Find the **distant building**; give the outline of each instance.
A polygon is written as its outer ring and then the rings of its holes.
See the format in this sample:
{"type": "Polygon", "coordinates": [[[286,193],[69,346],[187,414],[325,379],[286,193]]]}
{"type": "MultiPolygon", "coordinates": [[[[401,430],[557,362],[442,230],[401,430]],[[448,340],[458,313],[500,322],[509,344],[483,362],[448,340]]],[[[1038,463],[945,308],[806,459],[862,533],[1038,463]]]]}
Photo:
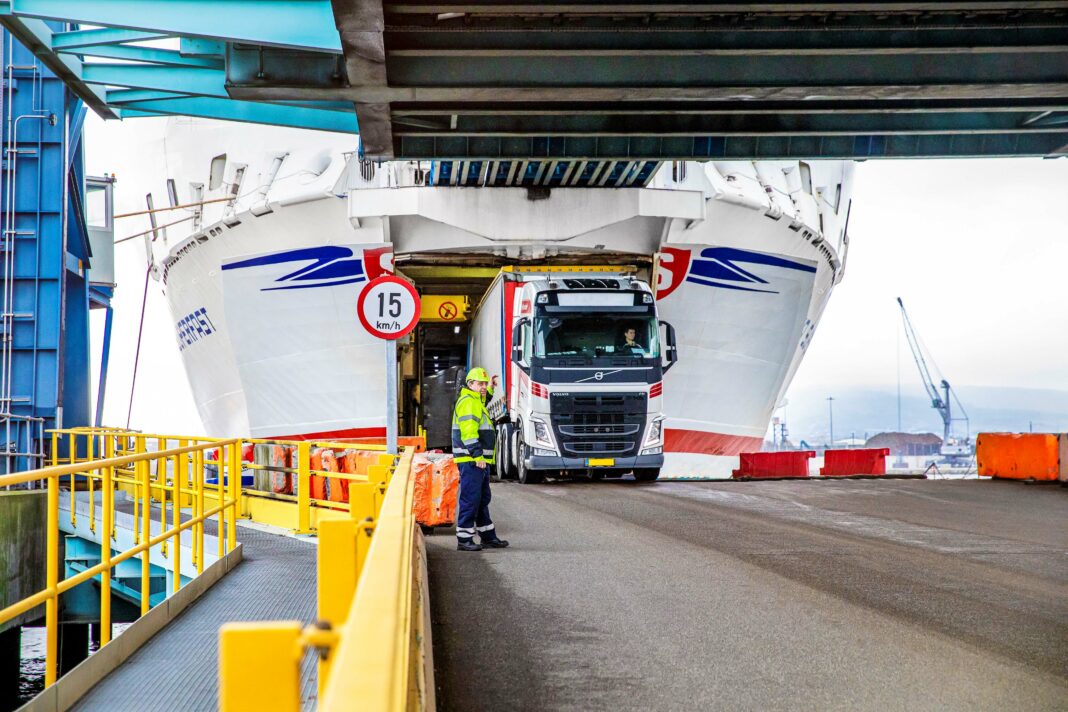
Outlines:
{"type": "Polygon", "coordinates": [[[917,433],[883,432],[870,438],[865,442],[865,447],[872,448],[889,448],[892,456],[918,456],[939,455],[942,444],[942,438],[932,433],[917,433]]]}

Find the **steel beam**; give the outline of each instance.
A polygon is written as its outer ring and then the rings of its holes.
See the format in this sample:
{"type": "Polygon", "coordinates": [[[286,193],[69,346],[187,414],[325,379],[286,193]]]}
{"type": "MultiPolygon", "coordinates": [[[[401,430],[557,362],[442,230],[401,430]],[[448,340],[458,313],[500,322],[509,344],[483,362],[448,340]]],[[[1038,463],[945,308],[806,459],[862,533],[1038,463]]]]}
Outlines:
{"type": "Polygon", "coordinates": [[[179,115],[282,126],[334,132],[358,133],[358,125],[354,112],[327,111],[305,107],[238,101],[206,97],[189,97],[126,102],[120,110],[123,118],[147,115],[179,115]]]}
{"type": "Polygon", "coordinates": [[[146,47],[120,44],[100,45],[67,49],[62,48],[55,50],[60,53],[73,54],[83,57],[93,57],[123,60],[169,66],[205,68],[223,70],[224,66],[222,58],[210,58],[184,55],[177,51],[146,47]]]}
{"type": "Polygon", "coordinates": [[[450,157],[458,159],[499,160],[531,157],[543,159],[650,160],[811,159],[934,158],[1034,156],[1049,157],[1068,155],[1068,130],[1056,133],[969,134],[929,135],[752,136],[663,137],[659,136],[603,137],[451,137],[399,136],[395,138],[395,154],[412,159],[450,157]]]}
{"type": "Polygon", "coordinates": [[[617,136],[640,135],[683,136],[716,135],[796,135],[996,133],[1033,132],[1045,127],[1050,131],[1060,131],[1054,120],[1032,119],[1036,113],[1030,110],[985,112],[957,112],[917,111],[888,113],[880,110],[841,112],[832,108],[821,112],[792,113],[788,110],[749,113],[742,111],[735,113],[694,112],[685,114],[661,113],[648,109],[626,113],[618,110],[611,113],[571,113],[564,111],[542,114],[527,112],[519,116],[506,113],[490,115],[443,112],[437,115],[422,112],[414,122],[400,112],[394,115],[394,134],[436,136],[464,135],[475,136],[617,136]]]}
{"type": "Polygon", "coordinates": [[[54,33],[52,39],[52,46],[54,50],[88,47],[126,42],[152,40],[167,37],[166,33],[140,31],[117,28],[103,28],[99,29],[78,30],[54,33]]]}
{"type": "Polygon", "coordinates": [[[170,91],[194,95],[223,98],[228,98],[225,88],[225,72],[218,70],[196,68],[119,64],[84,64],[82,70],[82,79],[86,83],[128,88],[170,91]]]}
{"type": "Polygon", "coordinates": [[[333,52],[341,51],[340,39],[334,26],[330,0],[168,0],[164,2],[137,0],[11,0],[11,10],[16,15],[111,27],[284,47],[304,48],[333,52]]]}
{"type": "Polygon", "coordinates": [[[355,108],[361,131],[360,140],[362,153],[369,158],[393,159],[393,132],[388,102],[360,99],[360,89],[384,89],[388,86],[384,32],[385,22],[381,0],[332,0],[333,14],[340,34],[345,60],[347,84],[356,91],[355,108]]]}
{"type": "Polygon", "coordinates": [[[103,90],[88,84],[82,80],[82,61],[76,57],[59,55],[51,51],[53,32],[43,21],[30,18],[24,19],[0,12],[0,23],[24,46],[40,59],[43,64],[69,87],[74,94],[94,110],[102,119],[117,118],[116,113],[107,106],[103,90]]]}

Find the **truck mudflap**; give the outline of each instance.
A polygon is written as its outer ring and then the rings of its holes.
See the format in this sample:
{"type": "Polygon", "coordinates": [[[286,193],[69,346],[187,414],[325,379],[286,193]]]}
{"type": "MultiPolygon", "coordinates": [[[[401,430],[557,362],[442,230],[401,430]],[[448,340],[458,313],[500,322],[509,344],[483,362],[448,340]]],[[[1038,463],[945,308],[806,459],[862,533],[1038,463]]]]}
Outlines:
{"type": "Polygon", "coordinates": [[[664,463],[664,457],[661,453],[657,455],[642,455],[630,457],[613,458],[611,464],[599,464],[596,459],[577,458],[553,456],[529,455],[526,460],[526,467],[531,470],[581,470],[628,471],[635,468],[661,468],[664,463]]]}

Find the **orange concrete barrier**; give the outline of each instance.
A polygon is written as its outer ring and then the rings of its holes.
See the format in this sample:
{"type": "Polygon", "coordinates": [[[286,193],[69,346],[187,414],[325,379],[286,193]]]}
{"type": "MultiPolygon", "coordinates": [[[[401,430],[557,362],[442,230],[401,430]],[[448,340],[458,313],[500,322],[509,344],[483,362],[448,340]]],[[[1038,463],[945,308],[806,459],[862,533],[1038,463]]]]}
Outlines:
{"type": "Polygon", "coordinates": [[[976,456],[979,476],[1010,479],[1054,481],[1059,478],[1061,467],[1057,434],[979,433],[976,442],[976,456]]]}

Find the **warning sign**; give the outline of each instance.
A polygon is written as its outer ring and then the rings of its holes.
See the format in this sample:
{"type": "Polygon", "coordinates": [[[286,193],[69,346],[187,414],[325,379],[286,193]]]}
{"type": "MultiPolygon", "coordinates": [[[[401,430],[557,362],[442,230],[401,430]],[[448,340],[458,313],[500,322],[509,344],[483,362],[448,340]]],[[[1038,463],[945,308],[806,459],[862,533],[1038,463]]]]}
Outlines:
{"type": "Polygon", "coordinates": [[[456,319],[458,312],[458,307],[451,301],[441,302],[438,308],[438,313],[440,318],[447,321],[456,319]]]}
{"type": "Polygon", "coordinates": [[[446,323],[451,322],[462,322],[466,320],[469,307],[469,298],[464,295],[422,295],[422,312],[420,320],[426,322],[446,323]]]}

